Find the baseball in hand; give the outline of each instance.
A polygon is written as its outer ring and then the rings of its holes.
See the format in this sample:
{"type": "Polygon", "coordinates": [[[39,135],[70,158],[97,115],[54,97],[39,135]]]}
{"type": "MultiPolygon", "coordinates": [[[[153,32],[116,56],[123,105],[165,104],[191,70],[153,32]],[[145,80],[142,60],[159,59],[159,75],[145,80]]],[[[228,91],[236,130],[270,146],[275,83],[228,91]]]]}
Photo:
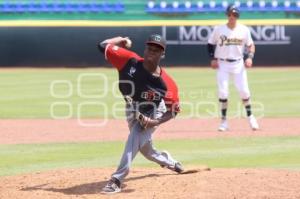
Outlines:
{"type": "Polygon", "coordinates": [[[131,48],[132,44],[132,42],[129,38],[125,38],[125,46],[127,49],[131,48]]]}

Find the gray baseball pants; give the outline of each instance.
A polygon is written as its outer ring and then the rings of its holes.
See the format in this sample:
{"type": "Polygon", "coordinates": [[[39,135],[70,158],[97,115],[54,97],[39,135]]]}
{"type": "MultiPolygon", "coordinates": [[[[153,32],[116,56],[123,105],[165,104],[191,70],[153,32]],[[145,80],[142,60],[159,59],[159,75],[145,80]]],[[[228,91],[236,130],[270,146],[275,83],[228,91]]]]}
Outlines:
{"type": "MultiPolygon", "coordinates": [[[[124,151],[119,165],[116,171],[111,177],[117,178],[121,182],[123,182],[124,178],[128,175],[131,164],[136,155],[140,151],[144,157],[151,161],[155,162],[161,165],[168,167],[174,167],[175,163],[173,160],[169,160],[153,147],[152,140],[152,134],[156,128],[151,128],[143,129],[137,120],[131,117],[131,113],[128,106],[126,108],[126,115],[129,128],[130,131],[124,151]]],[[[162,101],[158,107],[150,116],[154,118],[158,118],[162,116],[162,115],[166,110],[165,103],[162,101]]]]}

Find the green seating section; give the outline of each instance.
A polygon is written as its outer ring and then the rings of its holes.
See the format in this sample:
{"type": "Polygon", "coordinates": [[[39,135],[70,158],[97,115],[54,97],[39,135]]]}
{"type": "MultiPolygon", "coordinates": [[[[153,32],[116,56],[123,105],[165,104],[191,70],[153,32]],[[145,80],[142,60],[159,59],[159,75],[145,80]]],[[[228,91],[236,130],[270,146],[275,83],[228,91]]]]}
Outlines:
{"type": "MultiPolygon", "coordinates": [[[[187,1],[181,0],[164,0],[165,4],[172,8],[167,12],[161,10],[161,1],[155,0],[150,2],[158,8],[158,12],[153,12],[149,11],[149,1],[143,0],[57,0],[0,0],[0,14],[1,20],[18,20],[22,19],[45,20],[175,20],[220,19],[224,19],[224,0],[218,0],[212,1],[206,0],[199,1],[193,0],[189,0],[194,9],[193,10],[183,7],[183,11],[173,10],[174,2],[177,2],[179,6],[184,6],[187,1]],[[194,7],[199,5],[201,1],[207,10],[202,10],[198,7],[194,7]],[[209,9],[213,1],[216,4],[216,9],[209,9]]],[[[278,6],[282,6],[282,10],[267,8],[259,10],[260,8],[259,3],[263,0],[252,0],[253,4],[257,6],[258,10],[247,10],[246,6],[242,11],[241,18],[248,19],[279,19],[300,18],[300,14],[297,10],[300,6],[300,2],[296,0],[290,1],[291,6],[294,10],[288,9],[284,6],[287,0],[277,0],[278,6]]],[[[270,7],[274,0],[265,0],[266,5],[270,7]]],[[[240,0],[241,5],[247,6],[247,4],[248,0],[240,0]]],[[[226,3],[233,3],[237,1],[227,0],[226,3]]]]}

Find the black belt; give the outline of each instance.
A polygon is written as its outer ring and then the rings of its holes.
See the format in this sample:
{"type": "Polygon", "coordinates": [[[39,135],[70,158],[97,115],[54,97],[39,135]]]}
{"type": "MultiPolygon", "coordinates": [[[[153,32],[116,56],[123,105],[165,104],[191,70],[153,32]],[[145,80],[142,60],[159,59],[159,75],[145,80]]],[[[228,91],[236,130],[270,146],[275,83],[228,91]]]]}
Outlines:
{"type": "Polygon", "coordinates": [[[239,59],[224,59],[220,58],[221,61],[231,62],[235,62],[241,60],[239,59]]]}

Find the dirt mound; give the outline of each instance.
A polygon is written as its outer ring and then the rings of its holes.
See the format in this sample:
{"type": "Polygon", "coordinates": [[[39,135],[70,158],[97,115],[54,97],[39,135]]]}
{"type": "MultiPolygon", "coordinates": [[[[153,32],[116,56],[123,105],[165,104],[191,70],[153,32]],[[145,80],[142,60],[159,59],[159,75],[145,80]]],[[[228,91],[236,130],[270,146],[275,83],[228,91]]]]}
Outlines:
{"type": "Polygon", "coordinates": [[[209,171],[202,168],[200,172],[182,175],[179,175],[165,169],[147,169],[133,168],[131,172],[124,183],[122,192],[112,196],[108,196],[100,194],[100,190],[106,183],[113,169],[75,169],[61,170],[17,176],[4,177],[0,178],[0,199],[20,198],[41,199],[94,198],[105,198],[132,199],[130,198],[148,199],[159,198],[163,199],[202,198],[204,199],[215,198],[229,199],[250,198],[256,199],[265,198],[279,199],[284,198],[300,198],[299,188],[300,186],[300,171],[295,171],[268,169],[213,169],[209,171]]]}

